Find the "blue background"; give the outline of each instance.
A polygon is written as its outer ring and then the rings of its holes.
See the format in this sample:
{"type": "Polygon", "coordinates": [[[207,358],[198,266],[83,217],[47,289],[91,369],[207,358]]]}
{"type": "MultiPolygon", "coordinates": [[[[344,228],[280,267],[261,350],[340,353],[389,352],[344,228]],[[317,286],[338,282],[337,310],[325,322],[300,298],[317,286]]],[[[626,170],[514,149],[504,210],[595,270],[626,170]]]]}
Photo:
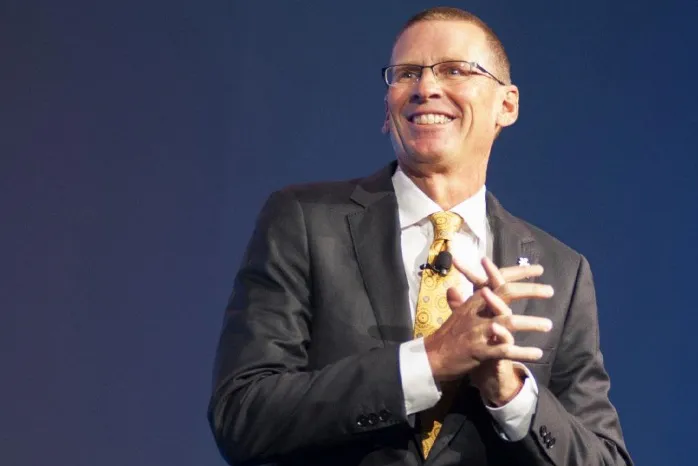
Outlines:
{"type": "MultiPolygon", "coordinates": [[[[384,88],[378,70],[387,63],[394,34],[412,13],[435,4],[421,1],[305,1],[245,2],[161,0],[121,2],[6,0],[0,6],[0,382],[0,464],[15,466],[222,465],[205,421],[215,347],[227,296],[259,207],[271,190],[290,183],[361,176],[372,172],[393,158],[389,142],[381,133],[384,88]]],[[[641,465],[691,465],[690,448],[696,437],[696,323],[695,295],[697,166],[694,140],[697,118],[695,1],[638,2],[584,1],[478,2],[453,3],[472,10],[492,26],[506,46],[522,96],[520,122],[505,131],[495,145],[487,184],[509,210],[544,228],[589,257],[596,278],[603,346],[612,381],[612,400],[619,410],[630,452],[641,465]]]]}

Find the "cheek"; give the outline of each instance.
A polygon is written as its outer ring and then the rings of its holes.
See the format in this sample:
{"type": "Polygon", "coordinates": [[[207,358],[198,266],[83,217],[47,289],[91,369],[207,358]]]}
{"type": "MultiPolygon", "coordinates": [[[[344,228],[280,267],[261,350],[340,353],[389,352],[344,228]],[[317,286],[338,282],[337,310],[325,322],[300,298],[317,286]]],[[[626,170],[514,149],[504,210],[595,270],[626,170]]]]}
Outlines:
{"type": "Polygon", "coordinates": [[[387,110],[395,120],[399,115],[401,110],[409,96],[404,90],[397,90],[391,87],[386,95],[387,110]]]}
{"type": "Polygon", "coordinates": [[[486,98],[487,94],[481,86],[469,85],[463,85],[462,87],[455,89],[453,93],[449,96],[458,106],[466,108],[480,105],[486,98]]]}
{"type": "Polygon", "coordinates": [[[472,115],[473,120],[480,121],[485,121],[489,122],[496,118],[497,110],[494,100],[491,94],[482,89],[474,89],[466,95],[464,101],[472,115]]]}

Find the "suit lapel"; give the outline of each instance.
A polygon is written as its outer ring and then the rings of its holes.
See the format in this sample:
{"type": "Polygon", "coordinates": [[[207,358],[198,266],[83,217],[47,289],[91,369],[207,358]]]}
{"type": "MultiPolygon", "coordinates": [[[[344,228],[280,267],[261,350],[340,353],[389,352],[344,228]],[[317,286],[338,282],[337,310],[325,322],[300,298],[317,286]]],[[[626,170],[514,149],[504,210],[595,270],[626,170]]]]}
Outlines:
{"type": "MultiPolygon", "coordinates": [[[[530,264],[538,264],[539,257],[538,250],[530,231],[526,225],[506,211],[492,194],[488,192],[486,197],[488,221],[492,232],[493,243],[493,261],[499,268],[519,265],[519,259],[527,259],[530,264]]],[[[529,300],[518,300],[510,304],[513,314],[523,314],[529,300]]],[[[531,278],[524,281],[532,281],[531,278]]]]}
{"type": "Polygon", "coordinates": [[[406,280],[402,256],[397,203],[391,179],[395,167],[394,163],[374,175],[361,181],[352,194],[352,200],[365,208],[348,216],[350,231],[357,259],[368,295],[374,311],[380,335],[384,342],[403,342],[412,339],[412,325],[409,307],[408,285],[406,280]]]}

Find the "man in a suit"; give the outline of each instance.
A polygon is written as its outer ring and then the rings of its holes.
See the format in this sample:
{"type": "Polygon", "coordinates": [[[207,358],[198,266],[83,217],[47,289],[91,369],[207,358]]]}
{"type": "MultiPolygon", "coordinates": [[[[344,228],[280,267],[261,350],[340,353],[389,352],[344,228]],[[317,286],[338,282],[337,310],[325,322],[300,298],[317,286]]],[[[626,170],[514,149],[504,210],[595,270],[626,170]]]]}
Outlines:
{"type": "Polygon", "coordinates": [[[413,17],[399,34],[383,76],[387,86],[385,132],[390,134],[397,161],[365,179],[289,187],[271,195],[260,215],[230,299],[218,349],[209,418],[220,451],[231,464],[334,465],[631,465],[616,412],[608,398],[609,381],[600,351],[594,287],[587,259],[539,229],[509,214],[485,188],[486,167],[493,142],[501,129],[514,123],[518,117],[519,91],[510,81],[508,61],[500,42],[487,26],[471,14],[455,9],[435,8],[413,17]]]}

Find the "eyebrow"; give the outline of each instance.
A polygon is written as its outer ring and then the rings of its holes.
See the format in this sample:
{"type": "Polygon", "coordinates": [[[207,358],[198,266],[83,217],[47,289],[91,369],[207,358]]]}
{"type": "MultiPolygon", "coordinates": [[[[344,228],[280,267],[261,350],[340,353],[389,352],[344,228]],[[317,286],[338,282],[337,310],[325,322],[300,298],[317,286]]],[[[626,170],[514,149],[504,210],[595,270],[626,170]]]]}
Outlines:
{"type": "MultiPolygon", "coordinates": [[[[445,57],[440,57],[433,62],[432,65],[438,63],[457,61],[469,61],[461,58],[445,57]]],[[[407,63],[394,63],[393,66],[402,65],[423,66],[427,66],[415,63],[409,62],[405,62],[407,63]]]]}

